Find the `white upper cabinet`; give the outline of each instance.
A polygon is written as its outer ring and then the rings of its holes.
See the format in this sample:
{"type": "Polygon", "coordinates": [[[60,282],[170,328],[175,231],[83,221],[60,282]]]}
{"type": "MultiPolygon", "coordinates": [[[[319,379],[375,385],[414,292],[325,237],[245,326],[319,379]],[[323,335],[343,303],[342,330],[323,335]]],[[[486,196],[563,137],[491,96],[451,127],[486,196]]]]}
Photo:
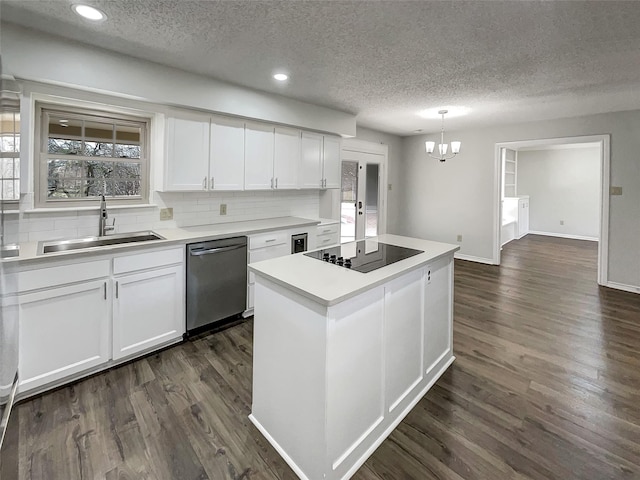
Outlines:
{"type": "Polygon", "coordinates": [[[340,154],[340,138],[336,137],[317,134],[303,131],[301,141],[300,182],[300,188],[340,188],[341,167],[340,154]]]}
{"type": "Polygon", "coordinates": [[[244,186],[246,190],[261,190],[273,188],[274,183],[273,170],[274,148],[274,127],[269,125],[254,123],[247,123],[245,129],[245,165],[244,186]]]}
{"type": "Polygon", "coordinates": [[[166,161],[164,191],[186,191],[207,190],[209,168],[209,117],[200,117],[194,116],[187,118],[169,117],[167,122],[166,139],[167,156],[166,161]]]}
{"type": "Polygon", "coordinates": [[[308,132],[302,132],[301,141],[300,174],[300,188],[304,188],[317,189],[322,188],[323,183],[322,160],[322,153],[323,139],[322,135],[308,132]]]}
{"type": "Polygon", "coordinates": [[[300,159],[301,137],[300,130],[281,127],[276,127],[274,139],[274,165],[273,169],[274,183],[274,188],[279,189],[294,189],[298,188],[298,174],[300,159]]]}
{"type": "Polygon", "coordinates": [[[209,190],[243,190],[244,186],[245,148],[245,137],[244,121],[221,117],[213,117],[211,121],[210,134],[210,167],[209,190]]]}
{"type": "Polygon", "coordinates": [[[341,188],[341,160],[340,156],[341,144],[341,139],[338,137],[328,136],[324,136],[323,153],[323,170],[324,188],[341,188]]]}
{"type": "Polygon", "coordinates": [[[259,122],[250,122],[230,117],[184,112],[179,112],[168,117],[166,125],[166,159],[163,179],[158,179],[164,191],[233,191],[249,190],[340,188],[341,165],[340,160],[340,138],[287,127],[275,126],[259,122]]]}

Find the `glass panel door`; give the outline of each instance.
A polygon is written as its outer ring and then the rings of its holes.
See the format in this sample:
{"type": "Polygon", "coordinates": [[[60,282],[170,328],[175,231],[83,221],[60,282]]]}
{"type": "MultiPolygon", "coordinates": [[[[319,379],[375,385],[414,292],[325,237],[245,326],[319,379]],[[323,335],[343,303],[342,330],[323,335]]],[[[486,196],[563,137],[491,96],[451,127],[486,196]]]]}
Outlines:
{"type": "Polygon", "coordinates": [[[342,161],[341,186],[341,243],[353,241],[356,239],[356,205],[358,193],[358,162],[352,161],[342,161]]]}
{"type": "Polygon", "coordinates": [[[358,161],[342,161],[341,200],[341,242],[343,243],[380,235],[380,217],[381,213],[380,188],[380,174],[381,167],[379,163],[368,162],[364,160],[358,161]]]}
{"type": "Polygon", "coordinates": [[[379,165],[374,163],[367,163],[365,167],[366,177],[365,208],[365,228],[364,237],[373,237],[378,235],[379,213],[379,165]]]}

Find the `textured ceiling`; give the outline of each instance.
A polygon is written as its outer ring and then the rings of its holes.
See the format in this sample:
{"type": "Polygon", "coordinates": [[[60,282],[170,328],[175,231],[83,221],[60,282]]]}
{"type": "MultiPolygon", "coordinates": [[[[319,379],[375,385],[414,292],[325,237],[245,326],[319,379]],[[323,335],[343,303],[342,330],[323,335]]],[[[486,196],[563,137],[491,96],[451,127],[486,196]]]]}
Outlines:
{"type": "Polygon", "coordinates": [[[439,129],[439,121],[417,117],[418,110],[445,105],[465,105],[473,110],[468,116],[447,120],[447,130],[640,108],[640,3],[635,1],[323,1],[89,0],[85,2],[103,9],[109,17],[106,22],[94,25],[74,15],[70,8],[73,0],[2,0],[3,20],[263,91],[267,91],[357,114],[357,124],[401,135],[414,134],[416,130],[433,131],[439,129]],[[291,74],[287,85],[277,84],[270,76],[278,68],[291,74]]]}

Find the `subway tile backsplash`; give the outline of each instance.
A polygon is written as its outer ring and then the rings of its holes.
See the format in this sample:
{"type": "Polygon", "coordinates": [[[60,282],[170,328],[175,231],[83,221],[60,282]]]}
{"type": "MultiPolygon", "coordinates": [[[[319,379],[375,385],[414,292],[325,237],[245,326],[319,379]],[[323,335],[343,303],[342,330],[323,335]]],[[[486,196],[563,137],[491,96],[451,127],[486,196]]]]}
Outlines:
{"type": "MultiPolygon", "coordinates": [[[[110,208],[107,200],[110,221],[115,218],[116,233],[242,221],[287,216],[295,216],[307,218],[319,218],[319,190],[292,190],[288,191],[201,192],[189,192],[181,193],[155,192],[152,201],[156,207],[118,209],[114,207],[110,208]],[[173,208],[173,220],[160,221],[160,208],[173,208]],[[220,215],[220,204],[227,204],[227,215],[220,215]]],[[[21,202],[21,210],[19,214],[9,214],[4,216],[4,225],[5,243],[25,242],[66,238],[73,238],[97,235],[98,227],[98,209],[91,211],[48,212],[28,213],[23,211],[28,200],[24,198],[21,202]]]]}

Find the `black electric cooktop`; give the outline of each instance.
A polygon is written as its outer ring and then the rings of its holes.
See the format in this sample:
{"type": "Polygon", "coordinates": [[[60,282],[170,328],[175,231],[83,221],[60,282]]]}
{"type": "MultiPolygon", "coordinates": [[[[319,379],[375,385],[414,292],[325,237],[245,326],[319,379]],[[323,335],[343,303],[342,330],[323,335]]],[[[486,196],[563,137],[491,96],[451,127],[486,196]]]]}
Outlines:
{"type": "Polygon", "coordinates": [[[305,255],[313,258],[364,273],[372,271],[418,254],[423,253],[423,251],[372,241],[363,240],[355,243],[349,243],[336,247],[305,253],[305,255]]]}

